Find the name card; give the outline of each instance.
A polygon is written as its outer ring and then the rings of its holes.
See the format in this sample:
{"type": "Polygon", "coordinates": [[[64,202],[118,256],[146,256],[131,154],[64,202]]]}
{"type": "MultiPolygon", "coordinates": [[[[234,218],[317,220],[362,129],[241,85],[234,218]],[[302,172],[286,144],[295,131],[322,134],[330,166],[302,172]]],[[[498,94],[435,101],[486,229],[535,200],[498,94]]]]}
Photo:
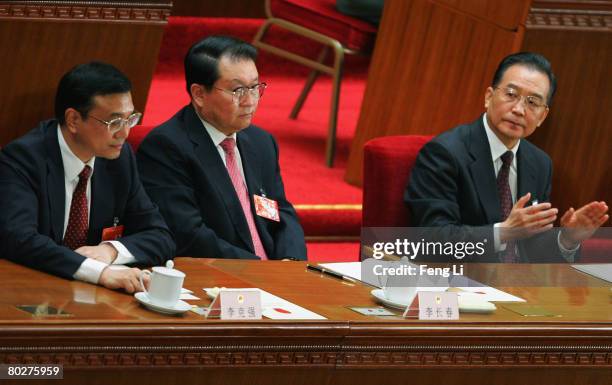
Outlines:
{"type": "Polygon", "coordinates": [[[458,296],[456,292],[432,292],[420,291],[418,293],[419,309],[418,320],[436,320],[440,321],[449,320],[458,320],[459,318],[458,296]]]}
{"type": "Polygon", "coordinates": [[[215,301],[219,301],[220,311],[220,318],[223,320],[251,320],[262,319],[261,292],[256,289],[238,289],[234,290],[230,289],[225,289],[220,291],[215,301]]]}

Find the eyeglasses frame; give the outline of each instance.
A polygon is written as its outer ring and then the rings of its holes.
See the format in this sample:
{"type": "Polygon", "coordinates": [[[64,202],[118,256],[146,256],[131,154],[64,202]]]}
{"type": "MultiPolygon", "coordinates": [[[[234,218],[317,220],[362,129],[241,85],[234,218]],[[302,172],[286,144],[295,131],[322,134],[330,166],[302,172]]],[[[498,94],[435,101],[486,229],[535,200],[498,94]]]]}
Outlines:
{"type": "Polygon", "coordinates": [[[232,100],[234,103],[238,103],[242,100],[247,96],[247,92],[254,98],[258,100],[263,96],[264,92],[267,87],[267,82],[261,82],[252,86],[244,86],[238,87],[233,90],[229,90],[213,86],[213,88],[227,93],[232,95],[232,100]],[[242,89],[249,90],[241,96],[237,95],[238,90],[242,89]],[[257,89],[257,93],[256,95],[252,92],[257,89]]]}
{"type": "Polygon", "coordinates": [[[538,113],[544,110],[549,109],[549,106],[542,100],[542,105],[538,106],[529,105],[527,102],[530,98],[535,98],[540,101],[540,98],[536,96],[530,95],[524,95],[518,94],[518,91],[511,87],[501,87],[497,86],[493,88],[496,92],[498,90],[502,91],[513,90],[517,92],[518,99],[514,101],[510,101],[504,100],[504,102],[509,103],[523,103],[526,109],[534,113],[538,113]]]}
{"type": "Polygon", "coordinates": [[[128,118],[124,118],[118,117],[108,121],[98,118],[92,115],[87,115],[100,123],[106,124],[108,132],[113,135],[121,130],[125,127],[128,126],[130,129],[137,125],[140,120],[143,114],[139,112],[133,112],[128,118]],[[112,124],[119,119],[122,123],[118,129],[111,129],[111,124],[112,124]],[[129,120],[135,116],[139,116],[135,124],[130,127],[128,125],[129,120]]]}

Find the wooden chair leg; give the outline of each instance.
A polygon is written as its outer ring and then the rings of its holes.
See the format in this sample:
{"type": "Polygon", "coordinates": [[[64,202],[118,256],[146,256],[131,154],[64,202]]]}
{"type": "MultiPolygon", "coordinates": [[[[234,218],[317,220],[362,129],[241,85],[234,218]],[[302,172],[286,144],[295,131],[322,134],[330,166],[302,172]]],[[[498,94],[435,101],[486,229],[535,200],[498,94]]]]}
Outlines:
{"type": "Polygon", "coordinates": [[[331,168],[334,162],[336,143],[337,120],[340,92],[340,88],[342,77],[344,51],[340,48],[335,48],[335,57],[332,92],[330,111],[328,126],[328,136],[326,146],[326,165],[331,168]]]}
{"type": "Polygon", "coordinates": [[[253,45],[259,48],[309,67],[313,69],[296,102],[290,114],[290,118],[295,119],[298,115],[304,102],[310,91],[316,79],[321,72],[326,73],[331,75],[333,79],[330,111],[328,125],[328,133],[325,152],[326,166],[333,167],[335,153],[338,109],[340,93],[340,86],[342,77],[344,52],[342,45],[336,40],[283,20],[274,18],[269,15],[269,17],[259,30],[253,40],[253,45]],[[316,61],[270,45],[262,41],[265,34],[272,24],[278,25],[293,32],[312,39],[326,45],[319,55],[316,61]],[[334,66],[332,67],[323,64],[329,48],[332,48],[334,52],[334,66]]]}
{"type": "MultiPolygon", "coordinates": [[[[310,73],[308,78],[290,114],[290,119],[297,119],[303,105],[314,83],[318,77],[320,71],[313,69],[310,73]]],[[[329,47],[325,45],[319,54],[317,61],[319,63],[323,63],[325,60],[329,51],[329,47]]]]}
{"type": "Polygon", "coordinates": [[[265,34],[268,30],[271,27],[272,23],[271,19],[267,19],[262,25],[259,29],[254,38],[251,44],[257,47],[258,43],[262,42],[263,39],[265,34]]]}

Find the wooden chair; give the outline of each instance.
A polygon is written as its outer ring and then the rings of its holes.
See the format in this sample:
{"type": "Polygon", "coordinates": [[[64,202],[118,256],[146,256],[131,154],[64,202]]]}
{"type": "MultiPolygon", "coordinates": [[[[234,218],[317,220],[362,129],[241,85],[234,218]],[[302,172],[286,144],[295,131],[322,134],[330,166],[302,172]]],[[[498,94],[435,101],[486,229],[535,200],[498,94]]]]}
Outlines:
{"type": "Polygon", "coordinates": [[[333,80],[328,127],[328,135],[326,145],[326,165],[332,168],[334,160],[338,107],[343,64],[345,54],[368,53],[373,45],[376,27],[368,23],[343,14],[337,11],[335,7],[335,0],[266,0],[265,6],[267,19],[257,33],[253,41],[253,46],[306,66],[313,68],[290,114],[290,118],[296,119],[311,88],[320,73],[325,73],[331,75],[333,80]],[[311,59],[272,45],[263,41],[272,24],[322,44],[323,48],[316,60],[311,59]],[[325,61],[331,49],[334,56],[332,65],[326,65],[325,61]]]}

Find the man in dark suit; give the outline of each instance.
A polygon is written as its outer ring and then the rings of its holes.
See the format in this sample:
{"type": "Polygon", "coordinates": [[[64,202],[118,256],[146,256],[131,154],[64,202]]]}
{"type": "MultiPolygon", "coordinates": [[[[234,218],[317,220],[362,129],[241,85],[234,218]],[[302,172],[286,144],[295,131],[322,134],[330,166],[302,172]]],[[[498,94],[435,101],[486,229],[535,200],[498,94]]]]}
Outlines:
{"type": "Polygon", "coordinates": [[[197,257],[255,259],[306,259],[304,235],[292,205],[286,199],[278,161],[278,146],[270,134],[250,123],[266,85],[260,82],[255,63],[257,53],[254,47],[237,39],[221,36],[211,36],[193,45],[185,57],[186,86],[192,102],[168,121],[151,131],[139,147],[137,155],[142,181],[151,199],[157,203],[176,239],[178,255],[197,257]]]}
{"type": "Polygon", "coordinates": [[[570,208],[561,218],[562,231],[550,231],[559,211],[548,203],[551,191],[552,163],[548,155],[526,140],[546,118],[556,87],[556,81],[549,62],[541,55],[530,53],[519,53],[508,56],[501,62],[485,95],[486,113],[470,124],[459,126],[436,137],[421,150],[415,164],[404,197],[413,215],[414,225],[437,228],[436,234],[448,240],[489,239],[486,256],[471,260],[513,262],[551,262],[574,261],[581,241],[587,238],[608,219],[606,202],[592,202],[576,210],[570,208]]]}
{"type": "Polygon", "coordinates": [[[124,264],[157,265],[174,256],[175,245],[170,232],[157,208],[148,198],[140,182],[134,155],[125,141],[131,128],[139,121],[140,113],[135,112],[131,96],[131,82],[118,70],[109,64],[94,62],[77,66],[63,76],[58,86],[55,103],[56,119],[41,122],[38,127],[3,148],[0,157],[0,232],[1,236],[0,255],[14,262],[66,278],[73,278],[115,289],[119,288],[129,292],[139,291],[140,270],[136,268],[125,268],[124,264]]]}

